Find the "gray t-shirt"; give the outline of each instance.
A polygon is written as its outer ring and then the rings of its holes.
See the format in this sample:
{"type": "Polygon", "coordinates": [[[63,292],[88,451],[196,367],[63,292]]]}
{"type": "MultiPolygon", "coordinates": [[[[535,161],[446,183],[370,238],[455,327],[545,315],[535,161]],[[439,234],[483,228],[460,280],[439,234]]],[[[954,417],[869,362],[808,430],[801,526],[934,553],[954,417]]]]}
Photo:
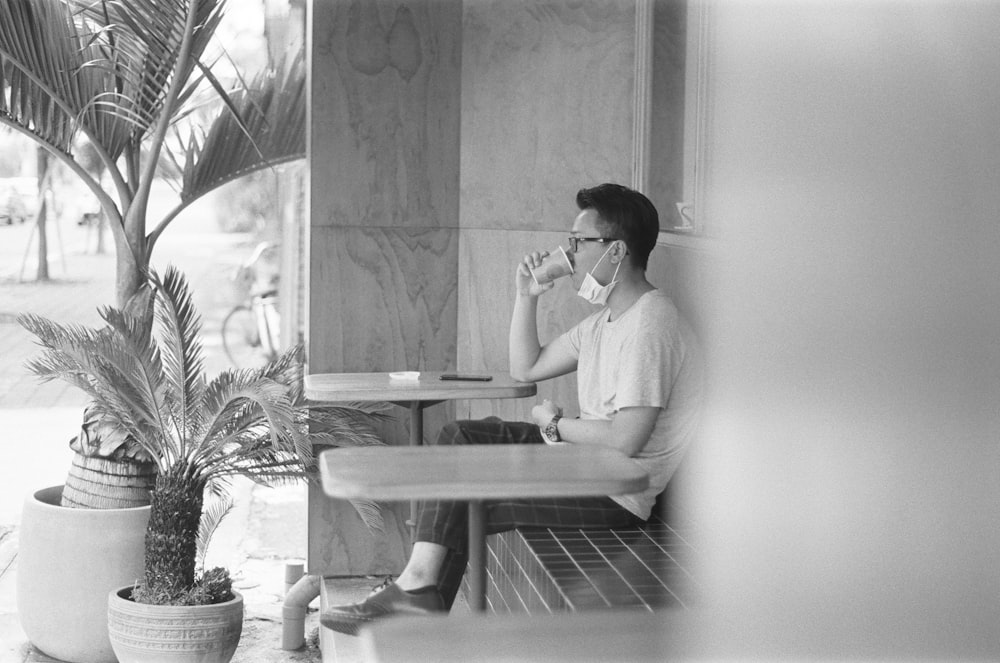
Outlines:
{"type": "Polygon", "coordinates": [[[589,316],[564,334],[578,361],[578,394],[581,418],[611,420],[621,408],[639,406],[660,408],[652,434],[642,449],[632,458],[650,474],[650,487],[641,493],[611,497],[619,504],[642,519],[648,518],[657,495],[663,491],[696,432],[704,393],[704,370],[699,346],[691,328],[680,316],[671,299],[658,289],[644,294],[616,320],[609,322],[609,311],[605,308],[589,316]]]}

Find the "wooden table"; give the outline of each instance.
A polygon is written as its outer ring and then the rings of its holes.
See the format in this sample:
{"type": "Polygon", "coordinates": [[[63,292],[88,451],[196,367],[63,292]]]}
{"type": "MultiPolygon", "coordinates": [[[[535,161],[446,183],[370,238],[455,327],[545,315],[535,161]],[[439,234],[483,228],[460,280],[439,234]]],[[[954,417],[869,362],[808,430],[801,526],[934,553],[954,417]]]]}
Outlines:
{"type": "Polygon", "coordinates": [[[637,464],[622,454],[609,448],[572,445],[486,445],[406,447],[354,447],[324,451],[319,457],[323,490],[328,496],[347,499],[359,498],[381,500],[433,499],[468,500],[471,607],[479,612],[485,610],[485,513],[483,500],[510,498],[574,497],[627,494],[644,490],[648,485],[649,475],[637,464]]]}
{"type": "Polygon", "coordinates": [[[423,426],[423,409],[446,400],[512,398],[532,396],[536,394],[536,384],[514,381],[509,375],[502,373],[485,373],[493,378],[489,381],[446,381],[439,378],[447,371],[421,372],[418,380],[398,380],[390,378],[390,373],[335,373],[306,375],[304,382],[305,394],[308,399],[325,402],[373,401],[388,401],[410,409],[410,445],[422,444],[423,426]]]}
{"type": "MultiPolygon", "coordinates": [[[[392,379],[389,372],[359,373],[335,373],[306,375],[304,381],[305,394],[308,399],[323,402],[376,401],[386,401],[408,408],[410,413],[409,443],[413,446],[421,446],[423,439],[423,409],[447,400],[509,398],[518,398],[536,395],[536,384],[516,381],[505,373],[482,373],[491,377],[490,381],[456,380],[441,380],[441,375],[456,371],[425,371],[415,380],[392,379]]],[[[409,523],[412,532],[415,504],[411,502],[411,515],[409,523]]]]}

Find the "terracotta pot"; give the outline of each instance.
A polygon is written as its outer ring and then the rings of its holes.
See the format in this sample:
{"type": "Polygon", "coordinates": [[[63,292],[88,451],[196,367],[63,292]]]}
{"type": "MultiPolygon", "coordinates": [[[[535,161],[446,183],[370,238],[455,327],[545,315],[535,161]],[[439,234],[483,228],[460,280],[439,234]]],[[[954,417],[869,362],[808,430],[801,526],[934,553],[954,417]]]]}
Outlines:
{"type": "Polygon", "coordinates": [[[193,606],[168,606],[137,603],[131,600],[132,585],[111,592],[107,597],[108,631],[114,651],[121,663],[227,663],[232,659],[240,638],[243,620],[243,597],[234,591],[235,598],[225,603],[193,606]]]}
{"type": "Polygon", "coordinates": [[[16,587],[18,612],[22,627],[32,644],[49,656],[76,663],[114,663],[116,659],[107,634],[106,596],[112,589],[136,582],[143,577],[144,537],[151,507],[94,510],[60,507],[62,485],[36,491],[25,499],[19,534],[16,587]]]}

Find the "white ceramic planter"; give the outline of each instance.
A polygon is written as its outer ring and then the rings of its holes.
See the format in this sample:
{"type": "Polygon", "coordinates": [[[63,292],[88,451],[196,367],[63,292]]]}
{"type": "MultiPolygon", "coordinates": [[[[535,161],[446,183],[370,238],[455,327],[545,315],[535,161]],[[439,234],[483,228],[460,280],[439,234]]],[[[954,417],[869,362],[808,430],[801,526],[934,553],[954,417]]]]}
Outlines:
{"type": "Polygon", "coordinates": [[[107,594],[108,633],[115,653],[121,663],[227,663],[232,659],[239,642],[243,620],[243,597],[236,591],[234,599],[221,604],[190,606],[168,606],[137,603],[131,600],[132,585],[107,594]]]}
{"type": "Polygon", "coordinates": [[[49,656],[76,663],[114,663],[116,659],[107,634],[107,596],[109,591],[140,580],[143,574],[144,538],[150,507],[98,510],[59,507],[62,485],[36,491],[25,500],[19,534],[16,587],[18,612],[22,627],[32,644],[49,656]]]}

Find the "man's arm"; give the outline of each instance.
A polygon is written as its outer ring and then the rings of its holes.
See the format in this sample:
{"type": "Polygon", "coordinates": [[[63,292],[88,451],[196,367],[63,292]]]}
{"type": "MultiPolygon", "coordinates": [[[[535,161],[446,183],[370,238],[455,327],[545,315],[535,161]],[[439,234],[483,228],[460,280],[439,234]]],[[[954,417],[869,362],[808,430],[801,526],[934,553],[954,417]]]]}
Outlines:
{"type": "MultiPolygon", "coordinates": [[[[560,418],[558,425],[559,434],[563,441],[574,444],[601,445],[614,448],[631,457],[637,454],[646,444],[653,431],[660,409],[656,407],[628,407],[620,409],[611,420],[560,418]]],[[[543,430],[558,410],[549,400],[533,408],[532,413],[533,421],[543,430]]]]}
{"type": "Polygon", "coordinates": [[[542,347],[539,341],[537,330],[537,302],[540,295],[553,287],[554,283],[536,284],[530,274],[529,267],[538,266],[546,254],[536,252],[525,256],[517,268],[515,278],[516,295],[509,332],[509,352],[510,374],[515,380],[536,382],[568,373],[576,369],[576,357],[561,338],[542,347]]]}

